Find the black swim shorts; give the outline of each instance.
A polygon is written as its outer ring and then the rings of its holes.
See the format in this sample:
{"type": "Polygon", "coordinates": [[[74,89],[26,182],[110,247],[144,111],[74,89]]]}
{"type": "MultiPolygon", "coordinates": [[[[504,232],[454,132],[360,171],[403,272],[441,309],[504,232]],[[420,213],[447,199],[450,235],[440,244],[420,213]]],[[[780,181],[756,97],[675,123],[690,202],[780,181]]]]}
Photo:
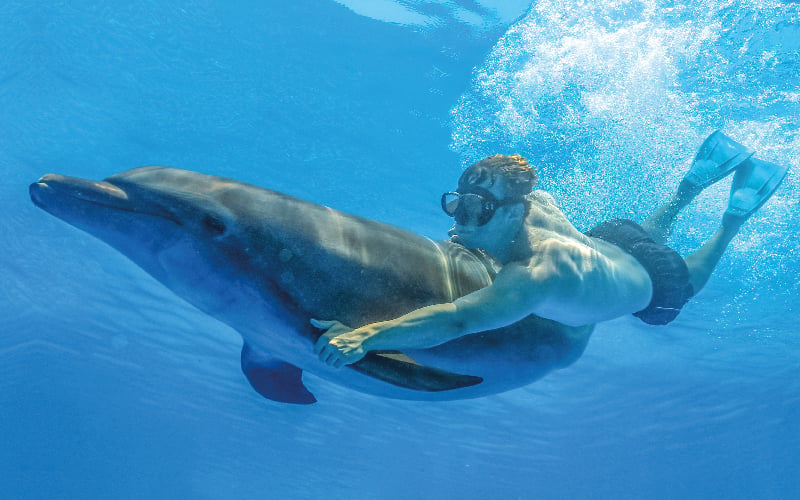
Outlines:
{"type": "Polygon", "coordinates": [[[641,226],[632,221],[624,219],[616,219],[604,222],[587,232],[587,236],[604,240],[619,247],[632,256],[646,269],[653,283],[653,297],[648,307],[633,314],[646,323],[654,325],[665,325],[676,318],[687,301],[693,296],[694,292],[689,281],[689,272],[684,260],[677,252],[667,246],[656,243],[641,226]]]}

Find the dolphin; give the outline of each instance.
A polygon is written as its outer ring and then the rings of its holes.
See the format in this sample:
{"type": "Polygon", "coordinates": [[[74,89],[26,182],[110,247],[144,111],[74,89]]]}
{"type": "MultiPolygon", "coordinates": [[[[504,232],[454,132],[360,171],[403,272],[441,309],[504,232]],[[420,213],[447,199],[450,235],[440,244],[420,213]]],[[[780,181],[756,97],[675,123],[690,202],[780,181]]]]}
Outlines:
{"type": "Polygon", "coordinates": [[[317,401],[301,380],[304,370],[332,382],[373,395],[408,400],[452,400],[485,396],[524,386],[580,358],[594,326],[569,327],[534,315],[504,328],[468,335],[429,349],[372,352],[358,362],[339,369],[327,366],[313,353],[313,345],[323,332],[310,324],[310,318],[335,318],[353,327],[398,316],[427,305],[448,302],[490,284],[500,267],[489,256],[449,241],[434,241],[405,229],[353,215],[239,181],[168,167],[140,167],[113,175],[100,182],[48,173],[28,188],[34,205],[111,245],[179,296],[205,313],[233,327],[242,337],[241,368],[252,387],[265,398],[285,403],[308,404],[317,401]]]}

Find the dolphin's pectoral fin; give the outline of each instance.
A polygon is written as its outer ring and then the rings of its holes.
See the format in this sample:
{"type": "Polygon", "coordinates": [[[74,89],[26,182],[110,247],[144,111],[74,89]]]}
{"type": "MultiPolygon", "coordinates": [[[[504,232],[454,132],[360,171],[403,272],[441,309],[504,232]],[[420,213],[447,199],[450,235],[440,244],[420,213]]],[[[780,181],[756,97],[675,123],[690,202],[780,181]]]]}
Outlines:
{"type": "Polygon", "coordinates": [[[435,392],[457,389],[477,385],[483,381],[482,377],[452,373],[439,369],[421,365],[406,355],[395,351],[386,351],[384,352],[370,352],[362,360],[349,366],[362,373],[395,385],[413,390],[435,392]]]}
{"type": "Polygon", "coordinates": [[[298,404],[311,404],[316,402],[316,398],[304,385],[301,378],[302,370],[294,365],[275,359],[265,359],[261,357],[255,358],[249,345],[244,344],[241,355],[241,368],[250,384],[259,394],[268,399],[279,402],[298,404]]]}
{"type": "Polygon", "coordinates": [[[269,366],[255,365],[251,366],[244,372],[251,385],[259,394],[268,399],[279,402],[298,404],[311,404],[316,402],[316,398],[303,384],[301,379],[302,369],[288,363],[275,360],[269,366]]]}

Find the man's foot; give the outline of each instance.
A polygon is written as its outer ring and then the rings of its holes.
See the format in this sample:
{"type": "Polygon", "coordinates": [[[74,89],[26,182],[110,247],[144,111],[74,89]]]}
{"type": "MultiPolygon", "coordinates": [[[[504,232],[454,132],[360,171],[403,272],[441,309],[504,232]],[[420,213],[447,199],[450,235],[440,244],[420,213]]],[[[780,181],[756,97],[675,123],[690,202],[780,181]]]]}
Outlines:
{"type": "Polygon", "coordinates": [[[718,130],[707,137],[700,147],[693,161],[689,171],[684,177],[679,187],[679,191],[683,196],[694,197],[707,187],[727,176],[753,154],[752,150],[736,142],[718,130]]]}
{"type": "Polygon", "coordinates": [[[771,197],[787,175],[788,166],[782,166],[750,157],[737,171],[733,179],[728,207],[724,215],[724,222],[728,223],[741,224],[755,212],[771,197]]]}

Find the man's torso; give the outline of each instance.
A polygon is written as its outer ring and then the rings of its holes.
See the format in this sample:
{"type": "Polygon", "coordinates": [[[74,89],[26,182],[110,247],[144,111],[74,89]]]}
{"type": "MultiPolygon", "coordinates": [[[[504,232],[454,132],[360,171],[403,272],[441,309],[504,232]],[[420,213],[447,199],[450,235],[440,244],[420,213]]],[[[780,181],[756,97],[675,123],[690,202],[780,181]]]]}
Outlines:
{"type": "Polygon", "coordinates": [[[549,315],[539,314],[560,322],[574,325],[595,323],[635,312],[647,307],[652,297],[652,282],[645,268],[633,257],[615,245],[595,238],[591,238],[578,231],[560,210],[551,196],[543,191],[536,191],[530,195],[531,207],[523,230],[527,237],[527,242],[518,242],[526,247],[524,251],[529,253],[529,258],[524,263],[529,270],[547,268],[551,263],[554,269],[564,268],[565,262],[571,272],[579,275],[581,286],[574,296],[567,297],[560,303],[553,304],[549,315]]]}

